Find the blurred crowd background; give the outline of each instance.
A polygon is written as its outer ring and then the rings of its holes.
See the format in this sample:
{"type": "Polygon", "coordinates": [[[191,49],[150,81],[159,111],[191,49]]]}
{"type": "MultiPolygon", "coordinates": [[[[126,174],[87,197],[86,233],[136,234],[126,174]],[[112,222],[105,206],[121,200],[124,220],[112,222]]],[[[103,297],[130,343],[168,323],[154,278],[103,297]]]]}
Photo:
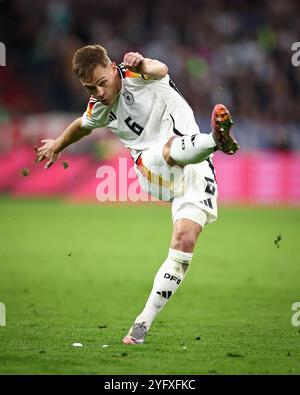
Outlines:
{"type": "Polygon", "coordinates": [[[276,148],[287,149],[300,148],[300,67],[294,67],[291,62],[291,47],[293,42],[300,41],[300,3],[296,0],[238,0],[164,0],[160,1],[140,0],[43,0],[39,1],[25,0],[1,1],[0,40],[6,44],[9,69],[13,72],[13,81],[1,80],[1,99],[0,103],[1,111],[9,114],[48,111],[83,112],[88,98],[71,72],[71,60],[75,50],[88,43],[99,43],[106,47],[112,59],[121,62],[125,51],[138,51],[148,57],[160,59],[168,65],[171,76],[194,110],[201,126],[205,129],[212,109],[216,102],[224,102],[232,111],[236,119],[240,119],[239,126],[244,148],[276,148]],[[25,95],[19,84],[26,90],[26,96],[18,100],[14,95],[25,95]]]}
{"type": "MultiPolygon", "coordinates": [[[[112,60],[120,64],[126,51],[140,51],[145,57],[156,58],[168,64],[170,76],[192,107],[201,130],[208,133],[211,112],[215,103],[221,102],[228,106],[234,117],[236,126],[234,130],[243,151],[272,150],[292,152],[300,150],[300,68],[292,65],[292,43],[300,41],[300,2],[296,0],[163,0],[159,1],[139,0],[0,0],[0,41],[6,45],[7,51],[6,67],[0,67],[0,126],[2,135],[0,152],[13,143],[9,137],[14,136],[14,144],[21,139],[39,138],[59,135],[68,122],[85,111],[88,97],[71,71],[71,62],[74,52],[83,45],[97,43],[106,47],[112,60]]],[[[104,131],[72,149],[87,152],[95,148],[94,139],[113,138],[108,132],[104,131]]]]}

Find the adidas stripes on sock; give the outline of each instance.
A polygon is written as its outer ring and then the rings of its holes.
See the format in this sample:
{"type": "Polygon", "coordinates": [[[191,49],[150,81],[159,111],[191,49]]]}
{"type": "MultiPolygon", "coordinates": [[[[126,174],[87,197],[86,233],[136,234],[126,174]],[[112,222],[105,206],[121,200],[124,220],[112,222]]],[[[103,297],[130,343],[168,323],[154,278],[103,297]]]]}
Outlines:
{"type": "Polygon", "coordinates": [[[170,155],[172,159],[178,163],[183,165],[200,163],[208,158],[216,149],[216,143],[213,138],[212,134],[195,134],[193,135],[188,135],[176,138],[173,141],[170,150],[170,155]]]}
{"type": "Polygon", "coordinates": [[[167,258],[157,273],[154,282],[152,290],[142,313],[136,318],[135,322],[145,322],[147,328],[149,328],[156,316],[162,309],[177,289],[183,280],[189,265],[191,262],[193,254],[171,249],[169,249],[169,253],[167,258]]]}

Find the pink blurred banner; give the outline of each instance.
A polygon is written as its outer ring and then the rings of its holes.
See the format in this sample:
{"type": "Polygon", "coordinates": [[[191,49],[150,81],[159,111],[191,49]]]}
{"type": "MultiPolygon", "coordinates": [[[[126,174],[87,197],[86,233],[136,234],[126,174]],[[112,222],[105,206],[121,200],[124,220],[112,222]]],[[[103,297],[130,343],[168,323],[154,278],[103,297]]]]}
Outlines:
{"type": "MultiPolygon", "coordinates": [[[[47,170],[43,169],[43,165],[34,162],[34,153],[31,148],[21,147],[0,157],[0,193],[21,197],[47,197],[56,196],[96,202],[103,201],[149,201],[153,200],[140,190],[133,168],[133,162],[127,150],[123,150],[109,160],[103,161],[95,161],[88,155],[63,154],[55,165],[47,170]]],[[[214,161],[219,189],[219,203],[275,204],[300,204],[300,153],[266,152],[259,151],[257,152],[242,152],[230,157],[220,153],[215,154],[214,161]]]]}
{"type": "Polygon", "coordinates": [[[246,153],[241,152],[231,157],[227,157],[219,153],[215,157],[214,162],[216,169],[221,202],[233,202],[265,204],[300,204],[300,154],[296,152],[292,153],[278,152],[270,152],[255,151],[246,153]]]}

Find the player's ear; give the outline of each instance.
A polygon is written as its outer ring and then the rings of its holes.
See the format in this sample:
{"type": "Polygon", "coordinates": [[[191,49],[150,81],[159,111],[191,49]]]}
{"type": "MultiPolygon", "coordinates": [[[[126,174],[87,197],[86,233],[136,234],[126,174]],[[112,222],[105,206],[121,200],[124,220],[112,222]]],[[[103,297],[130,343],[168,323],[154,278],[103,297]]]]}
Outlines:
{"type": "Polygon", "coordinates": [[[112,62],[111,65],[114,75],[117,75],[118,74],[118,70],[117,66],[115,62],[112,62]]]}

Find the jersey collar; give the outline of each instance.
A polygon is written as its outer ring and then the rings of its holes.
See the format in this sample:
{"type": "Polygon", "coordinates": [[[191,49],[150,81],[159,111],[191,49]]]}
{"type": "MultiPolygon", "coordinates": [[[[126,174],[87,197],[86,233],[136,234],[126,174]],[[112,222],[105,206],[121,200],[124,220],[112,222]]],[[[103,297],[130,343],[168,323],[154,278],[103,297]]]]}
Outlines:
{"type": "Polygon", "coordinates": [[[126,68],[125,68],[123,63],[119,63],[121,64],[117,65],[117,68],[121,79],[125,78],[126,72],[126,68]]]}

